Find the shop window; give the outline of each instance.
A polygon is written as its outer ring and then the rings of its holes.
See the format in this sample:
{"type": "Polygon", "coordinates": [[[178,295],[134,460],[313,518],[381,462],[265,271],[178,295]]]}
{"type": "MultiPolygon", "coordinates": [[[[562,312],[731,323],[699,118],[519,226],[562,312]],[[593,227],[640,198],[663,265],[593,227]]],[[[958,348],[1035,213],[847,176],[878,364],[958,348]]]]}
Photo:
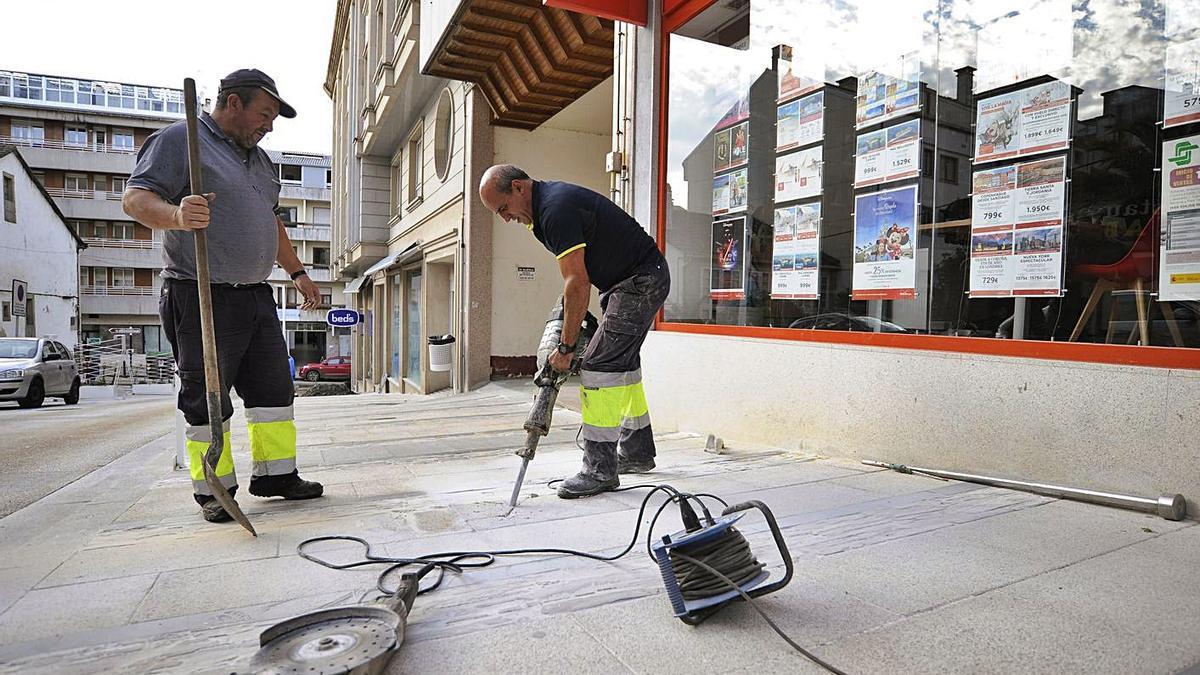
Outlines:
{"type": "Polygon", "coordinates": [[[665,250],[674,282],[664,310],[666,322],[1195,347],[1200,345],[1200,220],[1191,204],[1200,203],[1200,108],[1200,81],[1188,65],[1200,59],[1200,19],[1173,0],[1157,15],[1120,2],[1100,18],[1073,10],[1070,0],[987,3],[935,0],[898,3],[881,0],[756,0],[752,3],[714,3],[670,36],[668,54],[665,250]]]}

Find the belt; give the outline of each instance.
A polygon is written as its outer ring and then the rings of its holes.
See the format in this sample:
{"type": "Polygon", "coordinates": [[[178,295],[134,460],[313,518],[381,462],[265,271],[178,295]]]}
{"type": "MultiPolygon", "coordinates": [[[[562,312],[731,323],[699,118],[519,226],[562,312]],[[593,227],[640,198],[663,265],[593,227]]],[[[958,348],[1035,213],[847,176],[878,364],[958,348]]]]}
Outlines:
{"type": "MultiPolygon", "coordinates": [[[[258,282],[236,283],[230,282],[211,282],[209,287],[223,289],[235,289],[242,290],[255,288],[267,285],[266,281],[258,282]]],[[[186,284],[195,286],[199,283],[195,280],[169,277],[164,280],[170,282],[186,284]]]]}

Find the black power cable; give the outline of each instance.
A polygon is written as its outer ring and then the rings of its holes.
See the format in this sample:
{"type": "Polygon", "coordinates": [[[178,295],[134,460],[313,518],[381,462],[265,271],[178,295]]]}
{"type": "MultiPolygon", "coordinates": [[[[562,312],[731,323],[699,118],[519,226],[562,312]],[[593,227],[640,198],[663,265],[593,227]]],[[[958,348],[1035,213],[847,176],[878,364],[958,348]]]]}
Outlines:
{"type": "MultiPolygon", "coordinates": [[[[410,565],[421,565],[420,577],[436,568],[438,575],[434,582],[418,591],[418,595],[433,591],[441,585],[446,571],[461,573],[465,569],[486,567],[494,563],[498,556],[541,554],[574,556],[604,562],[612,562],[630,553],[636,545],[647,504],[656,493],[665,491],[669,496],[656,510],[647,528],[646,555],[657,565],[651,549],[653,531],[659,517],[669,504],[678,504],[688,530],[700,524],[689,502],[696,502],[709,525],[715,523],[703,500],[710,499],[728,506],[720,497],[705,493],[684,493],[669,485],[642,484],[617,488],[616,492],[640,489],[649,489],[639,508],[634,532],[628,545],[619,553],[607,556],[589,552],[560,548],[523,548],[482,551],[456,551],[432,553],[414,557],[391,557],[374,555],[369,542],[359,537],[347,535],[319,536],[298,543],[297,552],[300,557],[330,569],[345,570],[380,564],[389,565],[377,576],[376,589],[387,597],[397,592],[386,584],[388,577],[410,565]],[[329,541],[349,541],[361,545],[365,551],[363,559],[347,563],[333,563],[305,550],[308,546],[329,541]]],[[[765,566],[755,558],[742,534],[731,526],[712,542],[685,548],[686,554],[674,547],[669,553],[686,600],[712,597],[727,587],[738,592],[781,638],[810,660],[837,675],[846,674],[803,648],[782,631],[739,586],[759,575],[765,566]]]]}

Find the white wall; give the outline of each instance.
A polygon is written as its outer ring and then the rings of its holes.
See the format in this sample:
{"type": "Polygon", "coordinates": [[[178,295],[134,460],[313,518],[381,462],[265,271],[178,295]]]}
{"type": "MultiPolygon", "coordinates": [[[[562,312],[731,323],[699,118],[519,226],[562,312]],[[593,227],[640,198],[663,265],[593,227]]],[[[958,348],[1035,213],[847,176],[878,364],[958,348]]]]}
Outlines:
{"type": "MultiPolygon", "coordinates": [[[[609,175],[605,172],[604,157],[611,147],[611,79],[601,84],[533,132],[497,127],[495,131],[495,163],[511,163],[521,167],[537,180],[560,180],[582,185],[607,196],[609,192],[609,175]]],[[[534,356],[548,312],[563,288],[563,281],[555,259],[524,226],[494,218],[493,234],[492,319],[492,354],[496,356],[534,356]],[[517,277],[518,266],[536,268],[534,281],[520,281],[517,277]]],[[[593,291],[592,312],[598,313],[598,302],[593,291]]]]}
{"type": "MultiPolygon", "coordinates": [[[[14,152],[0,159],[0,171],[13,177],[16,195],[17,224],[4,221],[0,210],[0,301],[11,303],[12,279],[26,281],[36,314],[34,326],[38,335],[52,335],[73,349],[78,337],[71,320],[76,316],[78,299],[78,258],[76,241],[25,170],[14,152]]],[[[0,324],[7,336],[25,336],[26,318],[15,317],[0,324]]]]}
{"type": "Polygon", "coordinates": [[[655,431],[685,430],[732,439],[776,444],[787,449],[826,455],[879,460],[1157,497],[1163,493],[1181,493],[1189,499],[1189,512],[1200,513],[1200,465],[1196,451],[1196,426],[1200,418],[1200,372],[844,345],[700,335],[656,331],[651,333],[642,352],[645,384],[655,431]]]}

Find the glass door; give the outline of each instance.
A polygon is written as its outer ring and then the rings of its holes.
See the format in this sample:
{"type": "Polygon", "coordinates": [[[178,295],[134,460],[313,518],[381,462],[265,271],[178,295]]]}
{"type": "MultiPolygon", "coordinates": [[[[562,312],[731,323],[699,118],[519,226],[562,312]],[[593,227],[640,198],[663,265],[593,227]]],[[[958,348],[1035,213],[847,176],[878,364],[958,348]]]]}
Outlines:
{"type": "Polygon", "coordinates": [[[405,375],[409,381],[418,386],[422,387],[421,351],[424,345],[421,329],[421,322],[420,299],[422,287],[422,275],[420,269],[407,273],[406,306],[406,332],[407,338],[405,375]]]}

